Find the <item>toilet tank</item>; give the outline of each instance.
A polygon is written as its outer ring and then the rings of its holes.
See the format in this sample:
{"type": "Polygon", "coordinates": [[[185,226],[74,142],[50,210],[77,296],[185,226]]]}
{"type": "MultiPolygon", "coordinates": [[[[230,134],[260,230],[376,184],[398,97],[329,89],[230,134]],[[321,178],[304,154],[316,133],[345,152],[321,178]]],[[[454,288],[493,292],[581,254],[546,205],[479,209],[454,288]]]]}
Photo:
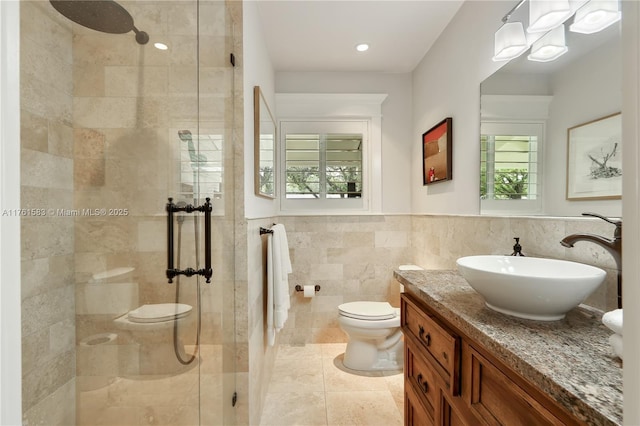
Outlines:
{"type": "Polygon", "coordinates": [[[116,317],[124,314],[138,306],[138,284],[132,281],[132,271],[135,269],[131,267],[122,267],[93,274],[88,283],[78,286],[76,292],[76,313],[79,315],[107,315],[116,317]]]}

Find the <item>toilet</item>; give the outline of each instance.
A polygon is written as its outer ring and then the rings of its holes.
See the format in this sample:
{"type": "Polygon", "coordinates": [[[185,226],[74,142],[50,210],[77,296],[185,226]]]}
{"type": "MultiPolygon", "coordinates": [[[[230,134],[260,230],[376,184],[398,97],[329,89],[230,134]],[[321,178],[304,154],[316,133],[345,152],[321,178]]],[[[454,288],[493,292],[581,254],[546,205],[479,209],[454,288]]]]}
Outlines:
{"type": "Polygon", "coordinates": [[[196,325],[197,315],[192,315],[193,309],[191,305],[180,303],[141,304],[138,297],[139,287],[133,276],[134,267],[124,266],[94,273],[83,286],[79,284],[76,295],[76,313],[83,318],[80,322],[78,356],[83,364],[93,366],[86,375],[92,377],[101,375],[108,379],[115,376],[146,374],[176,374],[194,366],[197,362],[186,366],[177,360],[174,347],[174,325],[177,325],[177,349],[182,360],[189,360],[191,355],[185,353],[183,339],[192,345],[196,340],[196,325]],[[106,361],[106,353],[111,357],[106,361]]]}
{"type": "Polygon", "coordinates": [[[400,326],[400,309],[392,307],[388,302],[356,301],[339,305],[339,324],[342,330],[348,334],[349,338],[343,360],[344,366],[352,370],[365,371],[398,370],[403,368],[403,347],[402,332],[400,326]]]}
{"type": "Polygon", "coordinates": [[[133,374],[166,374],[177,373],[185,369],[185,365],[177,360],[174,347],[173,335],[174,325],[177,325],[179,331],[178,335],[177,348],[182,359],[189,359],[190,355],[185,353],[184,344],[180,336],[189,330],[193,329],[194,316],[192,314],[192,306],[180,303],[162,303],[158,304],[145,304],[122,315],[114,320],[115,325],[127,339],[137,361],[137,368],[129,372],[133,374]]]}

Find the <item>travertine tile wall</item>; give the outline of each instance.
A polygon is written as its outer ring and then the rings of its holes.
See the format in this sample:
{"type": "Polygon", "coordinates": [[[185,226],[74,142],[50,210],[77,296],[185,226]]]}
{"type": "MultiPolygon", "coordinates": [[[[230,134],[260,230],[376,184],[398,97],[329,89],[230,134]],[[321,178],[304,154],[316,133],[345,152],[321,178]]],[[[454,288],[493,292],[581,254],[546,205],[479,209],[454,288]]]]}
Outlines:
{"type": "Polygon", "coordinates": [[[72,76],[71,26],[54,15],[48,3],[23,1],[21,5],[21,164],[21,208],[42,212],[22,217],[21,225],[22,289],[22,394],[24,423],[33,424],[75,424],[75,316],[73,268],[74,262],[74,218],[56,215],[55,211],[73,206],[73,183],[72,76]]]}
{"type": "MultiPolygon", "coordinates": [[[[477,254],[511,254],[514,242],[513,237],[519,237],[525,255],[572,260],[601,267],[608,272],[607,280],[585,303],[603,310],[616,309],[616,275],[615,264],[608,252],[596,245],[588,243],[579,243],[572,249],[563,248],[558,242],[566,235],[586,232],[611,237],[613,233],[613,226],[597,219],[573,218],[519,218],[513,217],[404,215],[394,216],[327,216],[297,217],[287,216],[249,221],[248,232],[258,234],[258,226],[268,226],[275,221],[286,226],[293,267],[289,282],[292,303],[287,323],[276,339],[278,343],[295,344],[337,342],[346,342],[346,336],[339,328],[337,321],[337,306],[342,303],[357,300],[385,300],[397,307],[398,289],[391,272],[401,264],[413,263],[428,269],[456,269],[455,260],[462,256],[477,254]],[[306,299],[294,291],[295,284],[321,285],[321,290],[313,299],[306,299]]],[[[249,278],[252,303],[248,306],[253,329],[262,332],[264,313],[264,269],[255,257],[264,258],[266,241],[250,237],[249,242],[249,278]]],[[[260,377],[270,377],[268,364],[260,377]]]]}
{"type": "MultiPolygon", "coordinates": [[[[234,106],[233,72],[227,58],[234,47],[233,26],[223,2],[202,0],[197,8],[195,2],[122,2],[140,27],[175,48],[169,53],[136,44],[132,35],[103,34],[74,25],[55,11],[49,2],[21,2],[22,207],[57,212],[46,217],[24,217],[22,222],[23,344],[23,410],[26,424],[92,424],[108,410],[109,400],[88,400],[93,391],[121,376],[140,373],[135,344],[124,330],[117,330],[112,319],[141,304],[173,302],[176,286],[168,286],[163,272],[166,266],[164,205],[168,196],[181,192],[177,129],[189,129],[225,135],[224,200],[213,201],[223,206],[213,220],[215,277],[212,285],[202,288],[203,325],[201,342],[221,349],[222,356],[211,357],[203,370],[201,400],[186,413],[199,413],[199,406],[206,407],[201,418],[208,424],[232,424],[235,413],[228,402],[235,387],[234,259],[233,251],[235,208],[234,145],[242,141],[232,136],[234,106]],[[92,274],[130,265],[135,271],[117,279],[90,285],[92,274]],[[92,348],[82,344],[83,339],[102,332],[119,334],[117,343],[92,348]],[[120,212],[113,215],[86,216],[71,212],[100,208],[120,212]],[[198,45],[195,39],[198,13],[202,22],[198,45]],[[87,309],[101,305],[101,313],[87,309]]],[[[165,407],[158,399],[127,405],[127,414],[141,421],[172,422],[183,407],[165,407]]],[[[182,268],[194,257],[193,222],[189,219],[183,226],[182,268]]],[[[196,287],[193,280],[183,279],[180,301],[196,306],[196,287]]],[[[195,326],[183,335],[188,344],[195,342],[195,326]]]]}
{"type": "Polygon", "coordinates": [[[617,275],[615,262],[609,253],[599,246],[588,242],[578,242],[574,248],[565,248],[558,243],[566,236],[575,233],[591,233],[609,238],[613,237],[614,226],[598,219],[580,218],[506,217],[467,216],[412,216],[412,247],[415,263],[427,269],[456,269],[455,259],[463,256],[482,254],[512,254],[514,242],[513,237],[520,237],[524,255],[571,260],[600,267],[607,271],[607,279],[599,289],[584,302],[589,305],[605,311],[617,308],[617,275]]]}
{"type": "MultiPolygon", "coordinates": [[[[199,413],[207,424],[234,423],[230,403],[235,371],[234,265],[235,255],[233,251],[235,203],[233,115],[234,102],[233,71],[228,61],[233,44],[232,26],[224,2],[201,0],[198,4],[194,1],[121,2],[135,19],[137,28],[148,32],[153,40],[147,45],[139,46],[131,35],[104,34],[78,27],[73,40],[75,81],[74,118],[76,152],[75,183],[75,208],[128,208],[126,215],[115,217],[78,217],[76,221],[76,274],[78,297],[83,298],[91,286],[129,285],[135,296],[128,301],[120,299],[116,311],[105,314],[85,311],[78,313],[78,340],[99,332],[118,333],[117,363],[107,361],[108,351],[79,349],[78,376],[79,419],[87,425],[112,408],[108,399],[96,407],[88,397],[99,383],[109,382],[122,375],[153,379],[151,375],[174,374],[180,366],[172,359],[171,364],[145,363],[143,356],[137,349],[143,337],[115,327],[112,319],[142,304],[175,302],[177,296],[177,282],[181,281],[178,301],[194,306],[193,319],[188,328],[179,331],[186,344],[195,344],[198,287],[195,278],[180,277],[170,286],[166,279],[166,215],[164,208],[167,198],[191,190],[180,179],[187,164],[180,165],[180,141],[177,130],[190,129],[193,135],[222,134],[224,169],[222,197],[213,199],[215,214],[212,221],[214,276],[210,285],[200,278],[202,321],[200,344],[219,348],[221,356],[209,358],[201,368],[203,389],[184,390],[200,400],[198,404],[176,405],[185,395],[176,394],[168,405],[160,399],[140,400],[127,406],[127,413],[146,422],[161,424],[187,423],[199,413]],[[120,278],[121,283],[90,284],[91,274],[121,267],[135,267],[130,277],[120,278]],[[153,48],[153,41],[163,41],[171,47],[167,52],[153,48]]],[[[193,217],[176,227],[176,255],[179,234],[181,239],[179,268],[202,267],[204,262],[203,238],[200,238],[200,265],[196,265],[193,217]]],[[[199,220],[198,234],[203,235],[203,220],[199,220]]],[[[189,194],[184,200],[194,203],[189,194]]],[[[202,174],[200,180],[211,178],[202,174]]],[[[172,345],[170,337],[164,344],[172,345]]]]}
{"type": "Polygon", "coordinates": [[[260,235],[260,227],[269,228],[274,221],[273,217],[268,219],[252,220],[246,224],[247,258],[247,266],[248,280],[246,309],[248,310],[248,342],[249,402],[249,424],[259,424],[268,386],[277,352],[277,346],[269,346],[267,341],[265,317],[266,297],[266,263],[267,235],[260,235]]]}
{"type": "Polygon", "coordinates": [[[346,334],[339,328],[337,308],[339,304],[356,300],[389,301],[395,306],[399,306],[399,289],[391,273],[401,264],[411,263],[411,222],[408,216],[381,216],[332,216],[280,217],[279,222],[285,225],[291,250],[293,273],[288,277],[291,290],[297,285],[320,285],[321,289],[314,298],[304,298],[302,294],[293,291],[288,321],[279,337],[280,342],[292,344],[346,342],[346,334]]]}

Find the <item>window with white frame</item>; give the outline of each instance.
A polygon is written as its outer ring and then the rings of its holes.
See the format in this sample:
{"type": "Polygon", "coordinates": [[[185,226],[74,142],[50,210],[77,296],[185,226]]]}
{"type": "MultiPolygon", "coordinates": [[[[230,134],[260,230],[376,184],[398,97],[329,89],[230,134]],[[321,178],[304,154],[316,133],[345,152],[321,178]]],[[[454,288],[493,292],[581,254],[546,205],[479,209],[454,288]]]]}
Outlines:
{"type": "Polygon", "coordinates": [[[323,215],[350,214],[356,212],[380,212],[382,208],[382,104],[386,98],[385,94],[276,93],[276,108],[278,119],[278,197],[280,214],[306,214],[323,215]]]}
{"type": "Polygon", "coordinates": [[[482,211],[499,213],[516,211],[520,212],[537,213],[541,212],[541,190],[540,169],[541,153],[544,131],[544,123],[538,123],[482,122],[481,127],[481,173],[480,188],[482,211]]]}
{"type": "Polygon", "coordinates": [[[362,209],[366,198],[366,168],[367,136],[368,122],[363,120],[351,121],[281,121],[281,143],[283,157],[281,202],[284,208],[301,209],[331,208],[336,209],[362,209]]]}

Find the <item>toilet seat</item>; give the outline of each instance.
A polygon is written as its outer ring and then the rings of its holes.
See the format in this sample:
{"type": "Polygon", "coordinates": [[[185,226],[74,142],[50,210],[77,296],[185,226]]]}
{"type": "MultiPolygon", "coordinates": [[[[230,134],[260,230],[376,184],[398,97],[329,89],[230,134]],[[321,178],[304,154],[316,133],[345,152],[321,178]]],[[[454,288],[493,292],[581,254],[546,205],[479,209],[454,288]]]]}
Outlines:
{"type": "Polygon", "coordinates": [[[192,306],[186,304],[165,303],[161,304],[145,304],[129,312],[127,316],[128,320],[135,323],[154,323],[178,319],[182,318],[190,314],[192,306]]]}
{"type": "Polygon", "coordinates": [[[351,318],[369,321],[378,321],[392,319],[398,315],[397,309],[392,307],[388,302],[356,301],[342,304],[338,307],[340,315],[351,318]]]}

